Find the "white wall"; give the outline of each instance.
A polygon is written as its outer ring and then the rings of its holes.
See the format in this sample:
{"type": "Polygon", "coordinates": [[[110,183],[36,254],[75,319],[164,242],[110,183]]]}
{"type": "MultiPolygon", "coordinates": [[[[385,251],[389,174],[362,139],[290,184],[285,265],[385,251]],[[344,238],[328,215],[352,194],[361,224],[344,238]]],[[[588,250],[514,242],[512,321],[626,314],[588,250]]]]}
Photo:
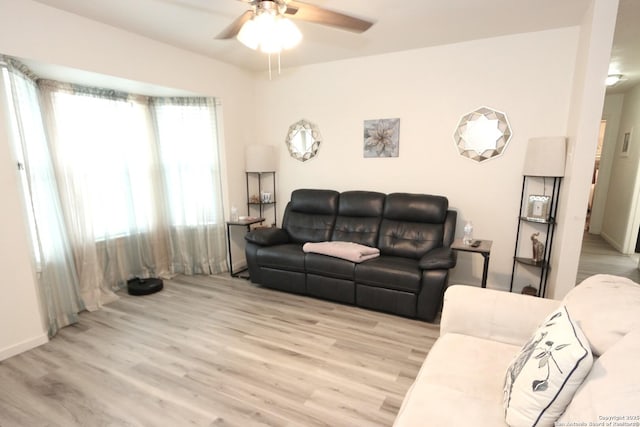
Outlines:
{"type": "Polygon", "coordinates": [[[605,92],[605,85],[617,13],[618,0],[593,0],[582,21],[571,98],[571,108],[568,124],[568,144],[565,177],[559,202],[558,226],[552,256],[548,296],[559,299],[574,287],[578,265],[587,209],[605,92]]]}
{"type": "Polygon", "coordinates": [[[593,234],[601,234],[605,211],[607,204],[607,198],[613,161],[616,155],[616,149],[618,133],[624,98],[624,94],[613,94],[605,96],[605,101],[602,115],[602,119],[606,121],[605,133],[602,148],[597,182],[595,190],[589,227],[589,232],[593,234]]]}
{"type": "MultiPolygon", "coordinates": [[[[476,237],[494,240],[489,277],[489,287],[508,289],[511,272],[526,143],[530,137],[566,135],[569,105],[579,30],[575,27],[549,31],[509,36],[315,65],[284,70],[283,75],[271,81],[264,79],[257,84],[256,111],[270,112],[256,116],[256,128],[263,142],[278,145],[280,154],[278,175],[280,199],[287,200],[292,190],[305,187],[344,190],[360,189],[387,192],[413,192],[446,195],[452,207],[459,211],[458,236],[466,220],[473,220],[476,237]],[[453,133],[461,115],[484,105],[506,112],[512,127],[513,138],[502,156],[480,164],[460,156],[454,146],[453,133]],[[400,153],[398,158],[375,159],[363,158],[363,119],[400,118],[400,153]],[[284,142],[289,125],[302,118],[310,119],[319,126],[323,139],[318,156],[303,164],[289,157],[284,142]]],[[[460,253],[459,263],[452,275],[452,282],[480,283],[482,257],[460,253]]]]}
{"type": "Polygon", "coordinates": [[[636,215],[636,208],[639,189],[637,185],[640,160],[640,146],[638,142],[640,137],[640,86],[636,86],[624,95],[619,127],[615,141],[612,160],[612,167],[608,191],[607,201],[602,230],[602,234],[615,248],[624,253],[633,253],[635,246],[638,229],[636,215]],[[622,155],[621,150],[624,137],[626,132],[631,132],[631,142],[629,148],[628,155],[622,155]]]}
{"type": "MultiPolygon", "coordinates": [[[[46,63],[64,66],[170,88],[175,88],[221,99],[223,106],[223,129],[225,138],[222,145],[223,175],[225,186],[225,211],[230,205],[242,206],[245,200],[244,171],[244,145],[256,139],[246,111],[254,104],[253,75],[236,67],[155,41],[28,0],[0,0],[0,53],[46,63]]],[[[19,291],[15,289],[33,288],[33,283],[26,280],[31,270],[25,262],[9,263],[14,270],[15,280],[5,277],[1,285],[3,292],[2,301],[13,304],[14,311],[2,312],[3,340],[0,344],[0,349],[30,339],[30,334],[26,333],[4,337],[5,326],[19,324],[23,318],[39,318],[34,305],[24,299],[23,291],[33,295],[34,289],[19,291]]],[[[0,253],[12,253],[24,243],[27,237],[22,227],[16,227],[16,221],[22,221],[15,209],[3,209],[3,217],[14,218],[4,222],[0,253]],[[3,230],[9,227],[6,236],[3,230]]],[[[4,174],[6,165],[11,164],[6,139],[0,140],[0,163],[4,174]]],[[[0,183],[0,192],[13,197],[16,190],[14,181],[4,177],[0,183]]],[[[234,253],[241,257],[242,252],[236,243],[234,253]]]]}

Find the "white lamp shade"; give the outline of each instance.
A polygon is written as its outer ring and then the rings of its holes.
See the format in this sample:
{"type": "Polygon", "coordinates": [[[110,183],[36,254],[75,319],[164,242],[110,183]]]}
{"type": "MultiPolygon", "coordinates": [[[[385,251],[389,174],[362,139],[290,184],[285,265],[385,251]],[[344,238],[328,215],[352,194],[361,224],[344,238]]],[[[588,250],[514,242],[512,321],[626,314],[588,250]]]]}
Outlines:
{"type": "Polygon", "coordinates": [[[285,49],[289,49],[297,45],[302,40],[302,34],[298,28],[291,20],[271,12],[265,11],[258,14],[244,23],[236,37],[241,43],[250,48],[255,50],[259,48],[263,53],[278,53],[285,49]]]}
{"type": "Polygon", "coordinates": [[[286,18],[281,17],[278,22],[277,29],[278,34],[282,48],[283,49],[289,49],[294,47],[299,44],[302,39],[302,34],[296,25],[290,20],[286,18]]]}
{"type": "Polygon", "coordinates": [[[254,50],[258,49],[259,43],[259,38],[258,29],[255,21],[252,19],[244,23],[236,37],[238,40],[246,46],[254,50]]]}
{"type": "Polygon", "coordinates": [[[245,170],[248,172],[272,172],[276,171],[277,162],[275,146],[270,145],[250,145],[245,148],[245,170]]]}
{"type": "Polygon", "coordinates": [[[565,172],[566,150],[566,137],[541,137],[539,138],[531,138],[528,143],[523,171],[523,175],[529,176],[563,177],[565,172]]]}

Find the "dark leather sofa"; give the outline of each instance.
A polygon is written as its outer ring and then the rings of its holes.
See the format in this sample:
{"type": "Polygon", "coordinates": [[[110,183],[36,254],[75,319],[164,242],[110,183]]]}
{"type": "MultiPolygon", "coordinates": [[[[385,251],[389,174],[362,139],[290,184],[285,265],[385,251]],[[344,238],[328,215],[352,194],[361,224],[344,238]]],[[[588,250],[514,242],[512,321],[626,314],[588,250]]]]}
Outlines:
{"type": "Polygon", "coordinates": [[[445,197],[421,194],[395,193],[387,195],[378,192],[360,191],[339,192],[331,190],[301,189],[294,191],[286,207],[281,228],[265,228],[253,230],[246,235],[246,255],[251,281],[266,287],[350,304],[432,322],[440,309],[449,271],[456,264],[456,254],[450,247],[454,237],[457,213],[448,209],[448,201],[445,197]],[[304,242],[348,241],[379,248],[380,257],[358,263],[315,253],[305,253],[302,249],[304,242]]]}

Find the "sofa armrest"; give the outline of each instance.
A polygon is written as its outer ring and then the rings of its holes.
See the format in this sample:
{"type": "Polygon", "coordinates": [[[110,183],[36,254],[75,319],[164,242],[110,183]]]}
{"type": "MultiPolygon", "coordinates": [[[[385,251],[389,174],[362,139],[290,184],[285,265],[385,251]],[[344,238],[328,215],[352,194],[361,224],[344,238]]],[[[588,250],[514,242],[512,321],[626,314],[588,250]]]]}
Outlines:
{"type": "Polygon", "coordinates": [[[458,333],[515,345],[523,345],[549,313],[561,305],[560,301],[507,292],[461,285],[455,285],[448,288],[445,294],[441,322],[441,335],[448,333],[458,333]]]}
{"type": "Polygon", "coordinates": [[[284,244],[289,242],[289,237],[288,233],[284,230],[279,228],[271,227],[273,228],[261,228],[253,230],[249,232],[245,235],[245,239],[247,242],[254,243],[261,246],[271,246],[280,244],[284,244]]]}
{"type": "Polygon", "coordinates": [[[455,267],[457,259],[457,252],[448,247],[442,247],[429,250],[419,261],[419,267],[424,270],[445,269],[450,269],[455,267]]]}

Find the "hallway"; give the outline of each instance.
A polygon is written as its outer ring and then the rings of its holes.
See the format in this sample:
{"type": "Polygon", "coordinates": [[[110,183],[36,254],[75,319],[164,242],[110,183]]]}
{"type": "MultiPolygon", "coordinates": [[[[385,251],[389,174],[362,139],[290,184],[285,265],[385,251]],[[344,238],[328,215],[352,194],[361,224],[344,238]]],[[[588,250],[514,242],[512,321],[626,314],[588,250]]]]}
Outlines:
{"type": "Polygon", "coordinates": [[[576,282],[579,283],[586,278],[592,275],[602,273],[623,276],[640,283],[640,270],[638,270],[638,263],[640,254],[626,255],[621,254],[599,235],[585,233],[583,241],[576,282]]]}

